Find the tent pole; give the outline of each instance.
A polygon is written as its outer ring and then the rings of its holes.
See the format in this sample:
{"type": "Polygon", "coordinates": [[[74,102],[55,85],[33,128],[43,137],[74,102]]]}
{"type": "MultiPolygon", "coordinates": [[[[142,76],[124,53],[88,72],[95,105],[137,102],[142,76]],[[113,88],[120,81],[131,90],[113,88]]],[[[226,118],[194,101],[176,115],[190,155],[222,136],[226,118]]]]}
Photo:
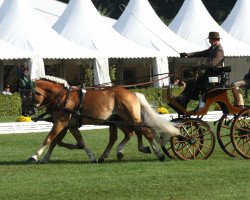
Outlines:
{"type": "Polygon", "coordinates": [[[4,63],[2,59],[0,62],[0,92],[4,91],[3,90],[3,71],[4,73],[3,66],[4,68],[3,63],[4,63]]]}

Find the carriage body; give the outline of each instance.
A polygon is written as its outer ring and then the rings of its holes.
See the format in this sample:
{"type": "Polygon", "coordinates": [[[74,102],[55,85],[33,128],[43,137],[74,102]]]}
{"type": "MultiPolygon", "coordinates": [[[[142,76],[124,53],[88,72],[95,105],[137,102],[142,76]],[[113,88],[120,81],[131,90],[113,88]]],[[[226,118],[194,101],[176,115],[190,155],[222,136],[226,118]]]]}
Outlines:
{"type": "Polygon", "coordinates": [[[174,96],[172,94],[172,87],[170,86],[162,88],[163,94],[163,98],[169,106],[175,110],[178,114],[178,118],[171,121],[176,122],[185,138],[172,138],[166,146],[167,155],[172,158],[177,157],[184,160],[193,159],[207,159],[212,153],[215,146],[215,135],[208,123],[202,120],[202,117],[207,114],[212,104],[217,103],[220,107],[222,111],[222,115],[217,124],[217,139],[222,150],[231,157],[235,157],[240,155],[245,158],[250,158],[250,143],[249,138],[250,129],[249,116],[250,110],[249,106],[244,109],[235,106],[229,101],[228,92],[231,90],[230,85],[230,78],[229,74],[231,70],[230,66],[221,68],[213,74],[208,74],[206,85],[206,99],[202,107],[197,106],[194,110],[188,110],[176,101],[174,96]]]}

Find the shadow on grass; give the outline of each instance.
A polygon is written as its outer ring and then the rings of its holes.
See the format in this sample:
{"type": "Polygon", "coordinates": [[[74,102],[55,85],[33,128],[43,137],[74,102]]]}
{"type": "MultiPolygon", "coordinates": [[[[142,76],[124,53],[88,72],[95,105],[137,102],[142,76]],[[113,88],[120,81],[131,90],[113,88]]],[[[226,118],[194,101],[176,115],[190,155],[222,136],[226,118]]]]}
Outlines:
{"type": "Polygon", "coordinates": [[[39,161],[35,163],[36,162],[29,162],[28,160],[22,161],[0,161],[0,166],[5,165],[9,166],[16,165],[47,165],[45,164],[53,165],[64,164],[62,165],[69,164],[90,164],[97,164],[101,165],[110,164],[114,164],[121,163],[119,164],[126,163],[147,163],[152,162],[150,163],[158,162],[162,162],[160,163],[172,161],[169,159],[165,159],[164,161],[160,161],[157,159],[128,159],[124,160],[120,160],[122,161],[114,160],[105,160],[104,162],[98,163],[92,163],[88,161],[84,161],[64,160],[52,160],[48,162],[50,163],[40,163],[39,161]]]}

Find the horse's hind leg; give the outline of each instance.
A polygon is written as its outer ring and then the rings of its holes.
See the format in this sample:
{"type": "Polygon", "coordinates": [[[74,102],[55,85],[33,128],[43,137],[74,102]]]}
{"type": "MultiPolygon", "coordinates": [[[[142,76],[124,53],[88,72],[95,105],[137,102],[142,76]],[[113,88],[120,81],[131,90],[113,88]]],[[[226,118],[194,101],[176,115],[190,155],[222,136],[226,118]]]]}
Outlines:
{"type": "MultiPolygon", "coordinates": [[[[133,136],[134,132],[132,129],[133,128],[122,126],[123,125],[118,125],[119,129],[123,132],[125,136],[123,140],[121,142],[117,147],[117,159],[120,160],[124,157],[124,155],[123,151],[124,147],[128,141],[129,141],[132,136],[133,136]]],[[[142,143],[142,139],[140,142],[142,143]]]]}
{"type": "MultiPolygon", "coordinates": [[[[117,150],[117,156],[118,160],[120,160],[124,157],[123,150],[128,141],[130,140],[134,133],[134,132],[133,128],[128,126],[124,126],[119,124],[120,125],[117,125],[119,129],[123,132],[125,136],[121,143],[118,145],[117,150]]],[[[136,132],[138,144],[138,151],[145,153],[151,153],[151,151],[149,147],[144,147],[142,138],[142,134],[140,132],[136,132]]]]}
{"type": "Polygon", "coordinates": [[[76,140],[77,142],[77,144],[76,145],[78,149],[83,149],[87,154],[91,163],[96,163],[97,161],[95,157],[93,152],[89,149],[85,143],[80,131],[79,130],[77,127],[72,127],[74,128],[69,128],[69,130],[72,134],[76,140]]]}
{"type": "Polygon", "coordinates": [[[151,153],[150,147],[149,146],[145,147],[143,144],[142,136],[141,132],[135,132],[137,136],[138,144],[138,151],[145,153],[151,153]]]}
{"type": "Polygon", "coordinates": [[[160,147],[159,149],[158,147],[153,135],[154,135],[151,129],[150,128],[142,127],[135,127],[135,132],[138,132],[140,135],[140,133],[144,135],[145,137],[149,142],[152,148],[154,153],[155,153],[159,160],[163,161],[165,159],[165,155],[161,153],[160,147]]]}
{"type": "Polygon", "coordinates": [[[117,126],[113,125],[110,125],[109,128],[109,142],[106,148],[101,156],[98,160],[98,162],[102,163],[103,161],[104,163],[104,159],[108,157],[113,146],[117,139],[117,126]]]}

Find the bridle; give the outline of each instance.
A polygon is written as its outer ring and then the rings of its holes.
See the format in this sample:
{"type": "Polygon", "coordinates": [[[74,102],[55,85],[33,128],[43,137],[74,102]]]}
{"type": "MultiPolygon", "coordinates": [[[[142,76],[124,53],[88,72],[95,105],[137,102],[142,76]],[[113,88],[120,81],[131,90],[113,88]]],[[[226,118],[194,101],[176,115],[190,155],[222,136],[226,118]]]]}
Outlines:
{"type": "MultiPolygon", "coordinates": [[[[29,112],[31,109],[34,113],[35,115],[36,110],[41,110],[45,108],[46,108],[47,111],[46,112],[47,114],[51,112],[48,111],[51,110],[50,105],[51,105],[57,102],[58,106],[54,106],[58,109],[60,100],[63,95],[63,91],[66,90],[67,90],[67,100],[69,95],[70,90],[68,88],[64,88],[64,86],[61,90],[55,97],[45,104],[40,104],[42,105],[37,104],[35,100],[35,95],[44,96],[42,97],[46,98],[46,96],[40,92],[36,90],[36,87],[35,82],[32,81],[27,79],[21,79],[20,82],[20,88],[19,90],[22,101],[22,106],[21,104],[22,110],[22,112],[25,112],[24,114],[28,114],[26,112],[29,112]],[[27,100],[27,99],[30,99],[28,103],[27,100]]],[[[66,104],[68,102],[65,102],[65,106],[66,104]]]]}

